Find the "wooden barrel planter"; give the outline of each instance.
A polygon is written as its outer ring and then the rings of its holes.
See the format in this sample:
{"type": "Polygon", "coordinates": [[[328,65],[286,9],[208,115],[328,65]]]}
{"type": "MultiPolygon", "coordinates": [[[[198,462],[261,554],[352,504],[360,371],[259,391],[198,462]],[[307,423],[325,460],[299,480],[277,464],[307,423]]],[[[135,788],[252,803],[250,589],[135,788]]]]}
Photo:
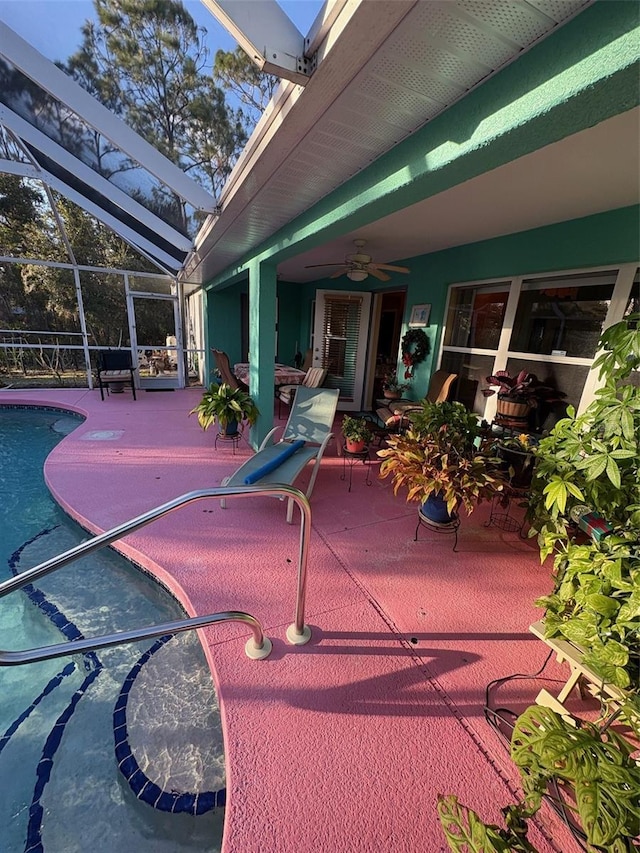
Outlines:
{"type": "Polygon", "coordinates": [[[530,408],[529,403],[510,400],[498,395],[496,418],[497,423],[516,428],[521,427],[526,430],[530,408]]]}

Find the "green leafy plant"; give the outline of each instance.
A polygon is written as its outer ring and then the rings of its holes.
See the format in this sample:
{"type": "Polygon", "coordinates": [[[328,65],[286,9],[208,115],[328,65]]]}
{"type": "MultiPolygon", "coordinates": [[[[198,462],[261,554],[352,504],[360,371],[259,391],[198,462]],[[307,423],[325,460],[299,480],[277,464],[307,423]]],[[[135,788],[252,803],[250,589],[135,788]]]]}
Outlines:
{"type": "Polygon", "coordinates": [[[577,813],[588,843],[608,850],[627,850],[625,839],[634,839],[640,831],[640,768],[631,757],[632,746],[610,728],[602,732],[595,724],[582,722],[578,728],[549,708],[531,705],[516,721],[511,741],[511,757],[520,770],[529,817],[540,809],[550,778],[569,785],[575,802],[568,807],[577,813]]]}
{"type": "Polygon", "coordinates": [[[461,503],[470,514],[478,503],[490,499],[503,487],[504,475],[499,468],[500,460],[490,454],[478,452],[475,445],[481,433],[476,416],[458,402],[433,403],[425,401],[415,410],[408,413],[412,427],[403,435],[387,437],[387,448],[377,452],[382,459],[380,477],[392,476],[396,495],[402,486],[408,489],[407,500],[424,502],[432,495],[441,494],[450,515],[461,503]]]}
{"type": "Polygon", "coordinates": [[[632,746],[610,729],[601,732],[595,724],[582,723],[577,727],[551,709],[532,705],[517,719],[511,739],[511,756],[520,772],[524,795],[523,802],[503,808],[506,828],[484,823],[474,811],[460,804],[455,796],[438,797],[438,813],[450,849],[456,853],[506,853],[512,851],[535,853],[535,849],[527,839],[527,821],[540,810],[544,796],[549,796],[549,781],[559,782],[558,795],[563,797],[564,808],[578,819],[590,850],[605,850],[611,853],[632,853],[635,838],[640,830],[640,768],[632,758],[632,746]]]}
{"type": "Polygon", "coordinates": [[[391,393],[400,395],[410,388],[410,383],[402,383],[399,381],[395,372],[390,372],[383,378],[383,390],[391,393]]]}
{"type": "Polygon", "coordinates": [[[529,513],[534,532],[539,536],[542,560],[554,555],[554,591],[537,602],[546,610],[545,622],[547,637],[562,636],[581,647],[587,663],[600,677],[624,689],[634,686],[633,701],[640,705],[637,695],[640,661],[640,387],[631,380],[631,373],[640,367],[640,346],[639,314],[611,327],[601,337],[601,352],[595,362],[604,381],[592,404],[578,417],[572,408],[535,450],[537,461],[533,480],[529,513]],[[578,540],[570,512],[583,506],[597,513],[613,530],[606,537],[578,540]]]}
{"type": "Polygon", "coordinates": [[[640,735],[640,447],[640,387],[637,372],[640,367],[640,315],[634,314],[603,332],[595,365],[603,382],[592,403],[579,417],[570,406],[566,417],[533,449],[536,459],[529,509],[532,536],[537,534],[542,561],[553,555],[554,590],[536,603],[545,609],[545,631],[548,638],[560,636],[581,649],[583,661],[601,680],[620,688],[622,699],[603,701],[603,723],[570,720],[545,707],[531,706],[517,719],[511,741],[511,755],[523,778],[524,802],[503,810],[511,821],[506,831],[483,823],[479,817],[449,796],[438,809],[452,851],[532,850],[519,831],[513,835],[512,829],[536,813],[551,784],[557,784],[565,805],[583,831],[588,850],[627,853],[637,850],[640,827],[640,767],[633,757],[640,735]],[[576,527],[588,509],[608,524],[603,535],[576,527]],[[615,715],[633,734],[630,738],[610,727],[615,715]]]}
{"type": "Polygon", "coordinates": [[[526,837],[526,822],[519,813],[519,806],[510,806],[503,810],[508,828],[501,828],[493,824],[485,824],[475,811],[461,804],[454,795],[438,796],[437,808],[440,821],[450,849],[456,853],[521,853],[537,853],[526,837]]]}
{"type": "Polygon", "coordinates": [[[251,425],[255,423],[259,414],[258,410],[249,394],[240,389],[233,389],[226,383],[219,385],[212,383],[204,393],[199,403],[188,414],[196,414],[201,427],[206,430],[217,420],[222,430],[225,430],[232,421],[241,422],[245,419],[251,425]]]}
{"type": "Polygon", "coordinates": [[[371,441],[373,435],[370,428],[370,424],[365,418],[361,418],[345,415],[342,421],[341,428],[343,436],[347,439],[354,442],[363,442],[366,444],[371,441]]]}

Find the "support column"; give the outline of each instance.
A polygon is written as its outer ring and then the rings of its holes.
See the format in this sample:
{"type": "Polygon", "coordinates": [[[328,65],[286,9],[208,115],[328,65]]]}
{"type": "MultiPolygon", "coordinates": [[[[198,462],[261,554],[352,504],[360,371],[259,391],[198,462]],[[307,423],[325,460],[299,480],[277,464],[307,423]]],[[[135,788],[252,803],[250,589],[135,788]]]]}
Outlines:
{"type": "Polygon", "coordinates": [[[254,447],[258,446],[273,426],[276,307],[277,280],[275,265],[261,263],[254,259],[249,266],[249,331],[250,381],[251,395],[260,412],[258,421],[251,431],[251,442],[254,447]]]}

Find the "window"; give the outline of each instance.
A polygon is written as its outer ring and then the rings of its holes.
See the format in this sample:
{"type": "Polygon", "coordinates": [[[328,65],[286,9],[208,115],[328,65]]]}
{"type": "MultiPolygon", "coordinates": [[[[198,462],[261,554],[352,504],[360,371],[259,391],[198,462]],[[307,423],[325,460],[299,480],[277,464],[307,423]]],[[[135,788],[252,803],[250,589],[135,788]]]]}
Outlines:
{"type": "Polygon", "coordinates": [[[502,328],[509,290],[508,284],[468,288],[457,288],[452,291],[447,318],[445,346],[449,346],[484,349],[497,349],[502,328]]]}
{"type": "Polygon", "coordinates": [[[510,346],[511,351],[584,358],[594,357],[610,304],[616,279],[615,273],[607,272],[588,275],[566,276],[541,280],[524,279],[516,314],[510,346]]]}
{"type": "MultiPolygon", "coordinates": [[[[512,373],[524,369],[564,393],[563,402],[581,411],[590,403],[598,386],[597,371],[591,370],[599,339],[604,328],[621,320],[624,314],[640,310],[640,271],[636,263],[628,263],[613,269],[558,272],[526,278],[515,276],[509,281],[494,281],[454,285],[450,288],[440,366],[459,375],[452,396],[477,414],[491,420],[495,411],[495,397],[485,398],[482,394],[486,376],[504,368],[512,373]]],[[[551,419],[563,416],[563,405],[555,404],[545,424],[537,424],[546,429],[553,425],[551,419]]]]}

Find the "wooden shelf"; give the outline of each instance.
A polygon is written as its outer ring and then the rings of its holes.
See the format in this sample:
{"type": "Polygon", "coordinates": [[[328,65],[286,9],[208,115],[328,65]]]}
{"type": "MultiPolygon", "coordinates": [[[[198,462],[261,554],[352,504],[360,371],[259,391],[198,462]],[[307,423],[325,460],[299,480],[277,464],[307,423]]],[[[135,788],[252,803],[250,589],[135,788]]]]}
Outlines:
{"type": "Polygon", "coordinates": [[[558,661],[569,663],[570,673],[565,684],[556,697],[552,697],[547,691],[540,691],[544,694],[540,703],[557,710],[556,704],[563,707],[564,702],[582,677],[586,683],[590,693],[596,697],[612,699],[619,703],[624,702],[626,698],[624,692],[611,683],[606,682],[583,662],[583,654],[580,649],[566,640],[559,638],[545,638],[545,630],[544,621],[540,620],[530,626],[529,630],[549,647],[556,652],[558,661]],[[550,699],[553,699],[554,704],[550,704],[550,699]]]}

